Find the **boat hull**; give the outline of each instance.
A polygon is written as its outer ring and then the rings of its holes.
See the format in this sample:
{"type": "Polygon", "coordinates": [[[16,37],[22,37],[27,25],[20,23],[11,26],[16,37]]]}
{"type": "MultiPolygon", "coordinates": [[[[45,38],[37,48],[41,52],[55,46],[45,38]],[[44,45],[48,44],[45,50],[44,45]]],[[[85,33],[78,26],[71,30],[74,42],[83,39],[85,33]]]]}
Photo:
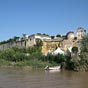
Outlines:
{"type": "Polygon", "coordinates": [[[47,66],[43,69],[48,70],[60,70],[60,66],[56,66],[52,67],[47,66]]]}

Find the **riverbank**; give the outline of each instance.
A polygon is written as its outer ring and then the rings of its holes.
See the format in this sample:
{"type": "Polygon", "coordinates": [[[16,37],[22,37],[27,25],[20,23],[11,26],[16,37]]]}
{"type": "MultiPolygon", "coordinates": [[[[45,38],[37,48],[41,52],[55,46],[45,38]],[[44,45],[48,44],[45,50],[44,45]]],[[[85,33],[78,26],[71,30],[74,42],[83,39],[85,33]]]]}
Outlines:
{"type": "Polygon", "coordinates": [[[21,67],[25,68],[34,69],[38,68],[42,69],[47,65],[52,66],[57,65],[59,64],[46,62],[35,60],[26,61],[28,60],[23,61],[15,62],[14,62],[1,59],[0,60],[0,67],[21,67]]]}
{"type": "MultiPolygon", "coordinates": [[[[74,52],[73,50],[73,57],[70,52],[66,52],[68,53],[65,55],[61,54],[53,55],[49,53],[49,54],[46,55],[48,56],[42,55],[41,50],[42,49],[37,46],[33,46],[33,47],[18,49],[20,48],[12,48],[2,51],[0,51],[0,66],[3,67],[1,66],[5,66],[9,67],[7,66],[20,67],[24,67],[28,66],[32,68],[41,68],[45,69],[43,68],[48,65],[49,66],[56,66],[61,65],[61,68],[75,71],[88,71],[88,52],[81,52],[79,57],[77,54],[78,53],[74,53],[78,51],[76,51],[74,52]]],[[[76,47],[72,47],[75,48],[72,50],[76,49],[76,47]]]]}

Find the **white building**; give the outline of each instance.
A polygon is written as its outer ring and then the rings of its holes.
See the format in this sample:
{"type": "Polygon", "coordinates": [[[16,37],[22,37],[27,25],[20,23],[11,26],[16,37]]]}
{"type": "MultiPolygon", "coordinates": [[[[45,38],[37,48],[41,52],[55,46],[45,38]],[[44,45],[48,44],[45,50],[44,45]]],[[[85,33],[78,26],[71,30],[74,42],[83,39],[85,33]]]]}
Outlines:
{"type": "Polygon", "coordinates": [[[42,35],[44,34],[36,33],[38,34],[34,34],[29,36],[30,40],[30,46],[36,45],[36,39],[39,39],[43,41],[44,40],[51,40],[51,37],[47,35],[42,35]]]}
{"type": "Polygon", "coordinates": [[[41,39],[42,41],[46,39],[47,40],[52,38],[50,36],[38,33],[36,34],[34,34],[29,37],[32,39],[41,39]]]}

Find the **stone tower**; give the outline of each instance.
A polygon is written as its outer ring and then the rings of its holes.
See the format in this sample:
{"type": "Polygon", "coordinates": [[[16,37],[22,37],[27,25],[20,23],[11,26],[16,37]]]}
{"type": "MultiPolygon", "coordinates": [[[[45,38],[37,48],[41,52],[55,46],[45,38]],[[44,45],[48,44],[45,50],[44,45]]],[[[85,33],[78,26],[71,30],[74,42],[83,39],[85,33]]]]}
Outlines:
{"type": "Polygon", "coordinates": [[[85,36],[86,32],[86,30],[80,27],[77,29],[77,39],[80,40],[84,37],[82,36],[85,36]]]}
{"type": "Polygon", "coordinates": [[[73,40],[74,38],[74,32],[68,32],[67,35],[67,39],[69,40],[73,40]]]}

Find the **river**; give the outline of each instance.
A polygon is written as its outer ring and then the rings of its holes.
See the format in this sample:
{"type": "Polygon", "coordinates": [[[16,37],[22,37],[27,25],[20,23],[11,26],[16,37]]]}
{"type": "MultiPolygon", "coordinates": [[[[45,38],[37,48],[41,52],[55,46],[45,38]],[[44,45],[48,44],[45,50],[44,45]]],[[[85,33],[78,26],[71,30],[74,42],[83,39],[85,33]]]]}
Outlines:
{"type": "Polygon", "coordinates": [[[52,71],[48,72],[50,71],[40,70],[31,70],[27,68],[26,69],[22,68],[0,68],[0,88],[88,88],[88,72],[80,72],[64,71],[65,70],[61,71],[55,71],[57,72],[52,71]]]}

